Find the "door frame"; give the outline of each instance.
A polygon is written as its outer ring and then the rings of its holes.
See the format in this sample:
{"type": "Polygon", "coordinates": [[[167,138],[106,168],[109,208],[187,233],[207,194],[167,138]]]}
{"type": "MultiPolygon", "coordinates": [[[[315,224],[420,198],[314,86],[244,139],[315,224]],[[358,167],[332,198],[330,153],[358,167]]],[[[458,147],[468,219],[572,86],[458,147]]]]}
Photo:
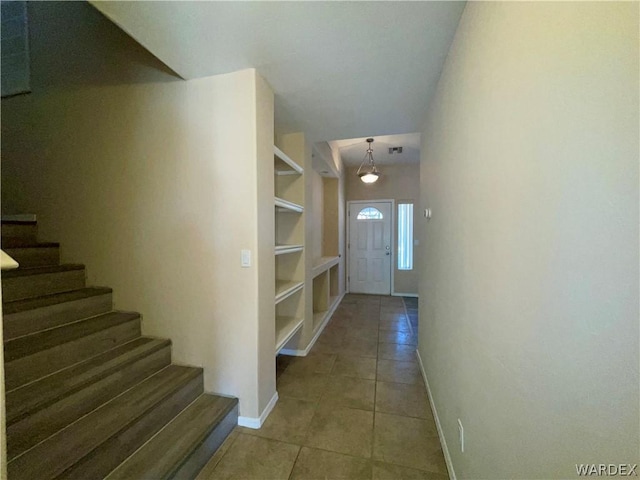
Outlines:
{"type": "Polygon", "coordinates": [[[391,230],[390,234],[391,240],[391,251],[390,274],[390,296],[394,295],[395,288],[394,283],[394,264],[396,256],[395,249],[395,199],[373,199],[369,200],[355,200],[346,202],[346,213],[345,217],[347,221],[346,230],[347,236],[346,263],[346,285],[345,292],[350,294],[350,245],[351,241],[350,222],[350,212],[352,204],[367,204],[377,202],[389,202],[391,205],[391,230]]]}

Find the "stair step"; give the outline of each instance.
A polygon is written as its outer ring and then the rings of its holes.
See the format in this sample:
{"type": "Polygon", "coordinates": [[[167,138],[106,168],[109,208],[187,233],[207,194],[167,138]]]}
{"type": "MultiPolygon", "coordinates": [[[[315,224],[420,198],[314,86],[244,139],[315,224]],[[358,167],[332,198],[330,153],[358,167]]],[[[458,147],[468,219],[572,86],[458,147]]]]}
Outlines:
{"type": "Polygon", "coordinates": [[[37,238],[37,221],[1,221],[0,232],[2,239],[2,248],[4,249],[8,246],[5,242],[6,239],[9,243],[13,241],[20,242],[20,241],[35,242],[37,238]]]}
{"type": "Polygon", "coordinates": [[[80,289],[85,287],[85,269],[83,265],[68,264],[64,265],[21,269],[4,272],[2,276],[2,291],[3,301],[7,302],[80,289]]]}
{"type": "Polygon", "coordinates": [[[113,303],[112,298],[112,292],[111,288],[95,287],[89,287],[77,290],[10,302],[3,304],[4,340],[8,341],[19,336],[26,335],[111,311],[113,303]]]}
{"type": "Polygon", "coordinates": [[[128,457],[157,432],[166,423],[199,396],[203,391],[201,369],[171,365],[48,438],[8,463],[8,476],[13,480],[28,479],[77,478],[81,479],[102,478],[128,457]]]}
{"type": "Polygon", "coordinates": [[[7,451],[10,458],[15,457],[38,443],[156,372],[171,364],[171,344],[169,340],[156,340],[148,338],[140,338],[81,363],[68,368],[18,389],[8,393],[6,398],[7,412],[7,451]]]}
{"type": "Polygon", "coordinates": [[[234,398],[203,394],[190,405],[142,447],[106,477],[107,480],[128,480],[136,478],[163,479],[194,478],[237,424],[238,410],[238,400],[234,398]]]}
{"type": "Polygon", "coordinates": [[[59,243],[35,243],[19,247],[10,247],[4,249],[6,253],[19,263],[20,268],[31,268],[36,267],[58,265],[60,262],[59,243]]]}
{"type": "Polygon", "coordinates": [[[131,312],[111,312],[105,314],[61,326],[40,332],[16,338],[5,343],[5,389],[10,391],[20,386],[104,352],[110,349],[139,337],[141,333],[140,318],[139,314],[131,312]]]}

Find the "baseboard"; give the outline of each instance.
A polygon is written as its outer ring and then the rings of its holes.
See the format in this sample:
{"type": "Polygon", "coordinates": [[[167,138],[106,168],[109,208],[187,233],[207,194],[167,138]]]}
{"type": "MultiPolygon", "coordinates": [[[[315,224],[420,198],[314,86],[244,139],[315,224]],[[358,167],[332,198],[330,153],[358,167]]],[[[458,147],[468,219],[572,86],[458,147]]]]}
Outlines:
{"type": "Polygon", "coordinates": [[[436,425],[438,434],[443,452],[449,475],[451,480],[456,480],[456,477],[451,458],[444,435],[431,392],[421,357],[419,352],[416,348],[416,354],[425,385],[429,400],[430,405],[436,425]]]}
{"type": "Polygon", "coordinates": [[[260,429],[264,422],[275,406],[278,400],[278,395],[277,390],[259,417],[252,417],[238,416],[238,425],[244,427],[255,429],[260,429]]]}
{"type": "Polygon", "coordinates": [[[306,348],[301,350],[293,349],[283,349],[279,352],[282,354],[292,356],[307,356],[310,351],[323,331],[336,309],[343,299],[346,292],[339,296],[338,300],[334,302],[334,303],[328,311],[322,323],[319,327],[311,340],[306,348]]]}
{"type": "Polygon", "coordinates": [[[408,293],[394,292],[390,295],[392,296],[405,297],[409,297],[418,298],[419,296],[418,294],[414,293],[408,293]]]}

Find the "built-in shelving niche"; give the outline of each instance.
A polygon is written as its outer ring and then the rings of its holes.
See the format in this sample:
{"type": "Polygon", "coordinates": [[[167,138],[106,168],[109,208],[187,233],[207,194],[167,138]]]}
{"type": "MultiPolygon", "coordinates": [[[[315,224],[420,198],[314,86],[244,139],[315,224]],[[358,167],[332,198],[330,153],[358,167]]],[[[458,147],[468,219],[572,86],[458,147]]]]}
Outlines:
{"type": "Polygon", "coordinates": [[[316,264],[314,271],[315,275],[313,279],[313,327],[314,333],[327,320],[327,316],[335,310],[336,304],[340,300],[339,287],[339,268],[338,263],[339,257],[322,257],[326,261],[322,264],[316,264]]]}
{"type": "Polygon", "coordinates": [[[274,145],[274,188],[275,226],[275,244],[274,248],[276,284],[275,301],[275,314],[276,318],[275,333],[276,338],[275,351],[276,355],[302,329],[304,322],[304,283],[305,279],[304,262],[304,191],[303,168],[277,147],[274,145]]]}

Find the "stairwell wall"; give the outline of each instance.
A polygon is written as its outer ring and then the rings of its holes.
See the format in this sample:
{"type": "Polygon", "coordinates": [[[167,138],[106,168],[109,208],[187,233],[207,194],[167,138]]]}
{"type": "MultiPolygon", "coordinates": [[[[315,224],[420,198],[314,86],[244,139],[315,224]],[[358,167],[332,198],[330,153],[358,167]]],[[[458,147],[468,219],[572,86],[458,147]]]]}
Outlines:
{"type": "Polygon", "coordinates": [[[205,367],[205,390],[239,397],[241,417],[257,418],[275,394],[273,286],[273,250],[264,246],[273,244],[273,190],[259,176],[259,165],[273,163],[273,95],[268,85],[252,70],[183,82],[85,2],[29,2],[32,59],[32,94],[2,100],[2,205],[4,213],[28,212],[38,214],[40,241],[60,241],[62,261],[87,264],[88,284],[113,287],[115,308],[142,312],[144,335],[172,338],[174,362],[205,367]],[[253,267],[240,268],[240,249],[253,251],[253,267]],[[260,221],[267,205],[271,220],[260,221]],[[62,75],[66,67],[73,75],[62,75]]]}

